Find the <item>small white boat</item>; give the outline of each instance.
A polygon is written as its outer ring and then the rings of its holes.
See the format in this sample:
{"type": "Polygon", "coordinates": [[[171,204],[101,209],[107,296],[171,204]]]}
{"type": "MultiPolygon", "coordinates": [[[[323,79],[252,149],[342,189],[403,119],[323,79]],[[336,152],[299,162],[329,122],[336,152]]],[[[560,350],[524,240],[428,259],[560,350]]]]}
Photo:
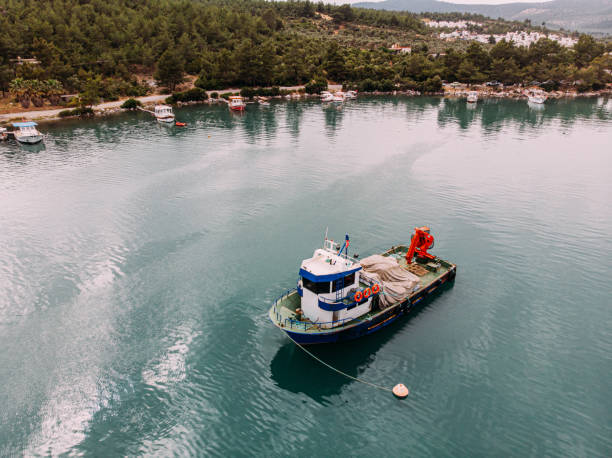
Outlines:
{"type": "Polygon", "coordinates": [[[8,139],[7,129],[3,127],[0,127],[0,141],[3,141],[8,139]]]}
{"type": "Polygon", "coordinates": [[[355,99],[357,96],[357,92],[352,90],[346,91],[344,95],[346,99],[355,99]]]}
{"type": "Polygon", "coordinates": [[[175,116],[173,112],[172,107],[165,105],[156,105],[155,108],[154,114],[156,118],[159,122],[173,123],[175,119],[175,116]]]}
{"type": "Polygon", "coordinates": [[[533,92],[529,94],[528,95],[528,101],[529,103],[538,104],[544,104],[547,98],[547,97],[544,93],[540,92],[533,92]]]}
{"type": "Polygon", "coordinates": [[[334,92],[332,101],[335,102],[344,102],[345,98],[345,94],[343,92],[339,91],[335,93],[334,92]]]}
{"type": "Polygon", "coordinates": [[[327,93],[322,93],[321,98],[322,101],[325,102],[332,102],[334,98],[333,94],[326,92],[327,93]]]}
{"type": "Polygon", "coordinates": [[[37,123],[31,121],[29,122],[18,122],[12,124],[15,129],[13,132],[15,138],[19,143],[26,144],[36,144],[42,141],[43,137],[41,133],[36,129],[37,123]]]}
{"type": "Polygon", "coordinates": [[[470,91],[467,96],[467,102],[470,103],[476,103],[478,100],[478,93],[475,91],[470,91]]]}

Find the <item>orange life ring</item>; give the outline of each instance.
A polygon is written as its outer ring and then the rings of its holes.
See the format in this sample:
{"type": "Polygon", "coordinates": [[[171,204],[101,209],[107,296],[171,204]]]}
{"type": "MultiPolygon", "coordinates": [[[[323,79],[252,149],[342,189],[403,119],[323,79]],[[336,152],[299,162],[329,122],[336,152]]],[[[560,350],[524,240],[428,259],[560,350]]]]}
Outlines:
{"type": "Polygon", "coordinates": [[[379,284],[376,284],[372,286],[372,293],[375,294],[379,293],[380,289],[380,288],[379,284]]]}
{"type": "Polygon", "coordinates": [[[371,294],[371,289],[369,288],[367,288],[365,289],[363,294],[364,298],[368,298],[371,294]]]}
{"type": "Polygon", "coordinates": [[[359,302],[362,300],[362,293],[361,291],[357,291],[354,296],[354,301],[358,303],[359,302]]]}

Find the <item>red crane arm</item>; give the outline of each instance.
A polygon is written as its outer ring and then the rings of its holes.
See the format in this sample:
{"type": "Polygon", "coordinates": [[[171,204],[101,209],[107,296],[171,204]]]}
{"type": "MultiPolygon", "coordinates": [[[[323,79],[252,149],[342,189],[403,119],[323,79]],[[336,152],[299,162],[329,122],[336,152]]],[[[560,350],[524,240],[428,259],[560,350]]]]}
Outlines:
{"type": "Polygon", "coordinates": [[[419,228],[415,228],[415,234],[414,234],[408,251],[406,255],[406,262],[410,265],[415,254],[420,257],[431,259],[435,259],[435,257],[426,251],[433,246],[434,238],[430,233],[430,229],[427,227],[421,227],[419,228]]]}

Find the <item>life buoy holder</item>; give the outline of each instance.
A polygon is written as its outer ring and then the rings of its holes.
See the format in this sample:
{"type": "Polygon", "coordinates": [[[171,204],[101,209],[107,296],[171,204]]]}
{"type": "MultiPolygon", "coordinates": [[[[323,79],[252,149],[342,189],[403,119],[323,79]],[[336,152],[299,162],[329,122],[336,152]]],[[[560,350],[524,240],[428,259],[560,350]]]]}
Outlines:
{"type": "Polygon", "coordinates": [[[372,286],[372,293],[375,294],[379,293],[380,289],[380,288],[379,284],[376,284],[372,286]]]}
{"type": "Polygon", "coordinates": [[[367,298],[371,295],[371,290],[370,288],[366,288],[363,293],[364,298],[368,299],[367,298]]]}
{"type": "Polygon", "coordinates": [[[362,300],[363,295],[361,291],[357,291],[354,296],[354,301],[358,303],[359,302],[362,300]]]}

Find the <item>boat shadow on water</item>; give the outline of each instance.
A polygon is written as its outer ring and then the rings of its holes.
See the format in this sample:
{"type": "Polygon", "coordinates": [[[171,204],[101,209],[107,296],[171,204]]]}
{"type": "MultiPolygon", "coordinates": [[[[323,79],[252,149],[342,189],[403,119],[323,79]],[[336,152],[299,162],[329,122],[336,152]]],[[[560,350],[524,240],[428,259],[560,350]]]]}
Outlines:
{"type": "MultiPolygon", "coordinates": [[[[323,404],[329,402],[329,397],[340,394],[344,386],[357,382],[335,372],[314,359],[296,346],[293,342],[287,340],[278,350],[270,364],[271,377],[279,387],[293,393],[304,393],[315,401],[323,404]]],[[[354,377],[359,378],[374,360],[378,351],[393,339],[394,335],[400,331],[402,327],[407,327],[414,318],[422,313],[426,313],[428,307],[448,290],[453,288],[455,281],[443,284],[434,295],[426,298],[417,305],[413,306],[406,316],[402,316],[378,332],[358,339],[333,344],[311,345],[305,347],[318,358],[335,368],[354,377]]],[[[366,379],[379,385],[381,381],[366,379]]],[[[394,382],[389,379],[388,383],[394,382]]]]}
{"type": "Polygon", "coordinates": [[[9,141],[0,143],[3,147],[1,150],[4,155],[8,157],[16,157],[23,156],[27,153],[38,153],[46,150],[45,142],[41,142],[36,144],[24,144],[9,140],[9,141]]]}

